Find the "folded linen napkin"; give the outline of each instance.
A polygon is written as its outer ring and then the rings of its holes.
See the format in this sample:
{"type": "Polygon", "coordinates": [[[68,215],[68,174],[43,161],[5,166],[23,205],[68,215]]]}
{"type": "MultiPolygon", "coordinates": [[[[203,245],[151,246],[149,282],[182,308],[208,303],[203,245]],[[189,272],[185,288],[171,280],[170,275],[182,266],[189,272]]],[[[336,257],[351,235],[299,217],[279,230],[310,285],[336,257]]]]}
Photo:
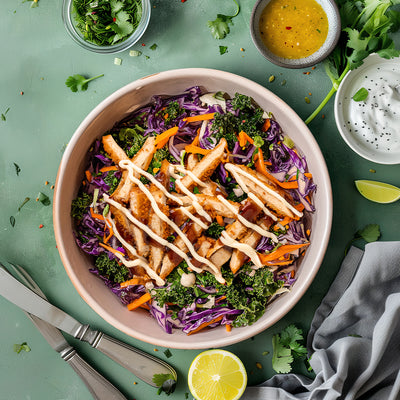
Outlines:
{"type": "Polygon", "coordinates": [[[400,242],[375,242],[366,245],[365,252],[355,247],[351,248],[344,260],[337,276],[314,316],[307,339],[307,347],[312,356],[310,363],[316,375],[315,379],[293,374],[284,374],[276,375],[257,387],[248,387],[241,400],[297,400],[301,399],[314,400],[400,400],[400,242]]]}

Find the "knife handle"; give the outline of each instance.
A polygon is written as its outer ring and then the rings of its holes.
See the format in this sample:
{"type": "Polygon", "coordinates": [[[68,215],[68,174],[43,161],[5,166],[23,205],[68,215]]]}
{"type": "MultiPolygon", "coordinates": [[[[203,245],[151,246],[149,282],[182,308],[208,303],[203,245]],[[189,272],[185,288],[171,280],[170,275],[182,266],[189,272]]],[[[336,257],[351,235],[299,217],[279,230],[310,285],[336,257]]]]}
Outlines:
{"type": "Polygon", "coordinates": [[[96,339],[91,345],[131,372],[137,377],[152,386],[157,387],[157,385],[152,381],[154,374],[171,374],[176,381],[177,377],[175,370],[168,364],[157,358],[105,334],[99,331],[96,339]]]}
{"type": "Polygon", "coordinates": [[[60,353],[62,358],[69,364],[80,377],[87,387],[95,400],[126,400],[126,397],[122,395],[120,391],[117,389],[106,379],[94,369],[84,360],[80,356],[73,347],[69,347],[60,353]]]}

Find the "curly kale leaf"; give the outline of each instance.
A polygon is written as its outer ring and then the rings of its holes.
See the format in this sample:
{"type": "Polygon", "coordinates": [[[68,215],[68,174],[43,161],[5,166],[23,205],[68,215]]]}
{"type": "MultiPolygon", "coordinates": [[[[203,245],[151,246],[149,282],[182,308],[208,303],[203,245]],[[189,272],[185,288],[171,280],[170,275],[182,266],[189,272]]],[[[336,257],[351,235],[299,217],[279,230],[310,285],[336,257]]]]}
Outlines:
{"type": "Polygon", "coordinates": [[[72,201],[71,208],[71,217],[77,220],[81,220],[82,219],[85,212],[87,212],[88,208],[89,208],[92,201],[92,199],[88,194],[83,192],[77,198],[72,201]]]}
{"type": "Polygon", "coordinates": [[[221,236],[222,231],[225,230],[225,226],[222,226],[217,223],[219,222],[213,222],[208,228],[205,232],[205,235],[212,238],[217,239],[221,236]]]}
{"type": "Polygon", "coordinates": [[[98,270],[100,275],[107,278],[111,281],[118,283],[124,282],[129,278],[130,274],[129,269],[125,266],[118,263],[116,259],[110,260],[106,253],[102,253],[97,257],[95,261],[95,265],[98,270]]]}
{"type": "Polygon", "coordinates": [[[119,132],[113,134],[113,137],[119,145],[127,154],[129,158],[133,157],[142,147],[146,139],[143,135],[144,129],[137,125],[136,124],[134,128],[130,127],[126,127],[119,130],[119,132]]]}

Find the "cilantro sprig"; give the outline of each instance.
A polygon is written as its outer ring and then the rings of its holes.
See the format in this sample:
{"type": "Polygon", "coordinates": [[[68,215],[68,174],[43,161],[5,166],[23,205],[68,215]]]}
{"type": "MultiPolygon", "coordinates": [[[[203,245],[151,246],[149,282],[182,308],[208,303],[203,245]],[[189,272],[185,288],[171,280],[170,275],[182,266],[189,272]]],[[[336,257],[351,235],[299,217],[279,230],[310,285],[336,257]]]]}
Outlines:
{"type": "Polygon", "coordinates": [[[217,14],[217,18],[212,21],[208,21],[207,24],[211,31],[212,36],[216,39],[221,39],[225,38],[230,31],[229,24],[233,25],[232,19],[238,15],[240,11],[240,7],[237,1],[233,0],[236,5],[236,12],[230,16],[222,14],[217,14]]]}
{"type": "Polygon", "coordinates": [[[307,354],[307,350],[301,342],[303,339],[303,331],[292,324],[281,331],[281,333],[273,336],[272,341],[273,346],[272,365],[273,369],[278,373],[289,373],[292,369],[291,365],[295,358],[302,358],[307,354]]]}
{"type": "Polygon", "coordinates": [[[353,238],[350,240],[345,249],[345,254],[347,254],[348,250],[352,244],[354,242],[358,240],[362,239],[368,243],[370,243],[378,240],[381,234],[380,230],[380,226],[377,224],[369,224],[364,227],[365,228],[360,229],[355,233],[353,238]]]}
{"type": "Polygon", "coordinates": [[[66,86],[70,88],[72,92],[82,91],[86,91],[88,87],[89,82],[93,80],[101,77],[105,74],[101,74],[91,78],[86,78],[83,76],[79,74],[75,74],[75,75],[70,76],[66,79],[65,84],[66,86]]]}
{"type": "Polygon", "coordinates": [[[400,0],[363,0],[359,1],[347,0],[337,0],[340,13],[342,26],[342,34],[338,44],[334,50],[324,62],[326,72],[332,83],[332,88],[321,103],[309,117],[304,121],[307,125],[314,119],[336,92],[341,82],[349,71],[354,69],[362,65],[364,60],[369,54],[376,53],[383,58],[388,59],[400,56],[400,51],[394,47],[394,43],[388,34],[398,31],[400,27],[400,12],[389,8],[394,5],[400,4],[400,0]]]}
{"type": "Polygon", "coordinates": [[[171,374],[154,374],[152,380],[157,386],[159,388],[158,390],[158,394],[161,394],[161,392],[165,392],[168,395],[172,394],[175,390],[176,386],[176,377],[175,377],[171,374]]]}

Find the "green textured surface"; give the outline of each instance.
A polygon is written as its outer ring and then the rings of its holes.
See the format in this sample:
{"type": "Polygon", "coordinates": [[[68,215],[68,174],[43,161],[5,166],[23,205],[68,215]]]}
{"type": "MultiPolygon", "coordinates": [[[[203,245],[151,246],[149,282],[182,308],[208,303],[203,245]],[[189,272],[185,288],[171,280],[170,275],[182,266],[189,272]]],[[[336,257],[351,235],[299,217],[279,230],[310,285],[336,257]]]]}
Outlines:
{"type": "MultiPolygon", "coordinates": [[[[114,55],[99,55],[82,50],[67,35],[61,19],[61,1],[40,0],[37,8],[30,8],[31,3],[18,0],[2,0],[0,4],[0,114],[10,108],[4,121],[0,121],[0,259],[12,261],[26,267],[52,302],[81,321],[170,362],[179,372],[178,390],[168,399],[184,399],[187,392],[186,374],[192,359],[201,351],[171,350],[172,357],[167,360],[161,347],[155,354],[154,346],[136,340],[116,330],[92,311],[80,297],[68,279],[57,252],[52,226],[52,209],[34,201],[40,191],[52,197],[52,188],[64,146],[85,116],[108,95],[133,80],[163,70],[188,67],[208,67],[236,73],[258,82],[282,98],[304,119],[322,99],[331,86],[320,64],[315,70],[287,70],[276,66],[263,59],[252,43],[249,31],[249,20],[254,1],[242,0],[240,13],[226,39],[219,41],[212,38],[205,23],[219,12],[231,13],[230,2],[203,0],[152,0],[152,15],[149,27],[142,39],[132,48],[143,52],[141,57],[130,57],[128,50],[116,56],[122,59],[120,67],[114,64],[114,55]],[[76,73],[92,76],[104,73],[104,77],[92,82],[86,92],[72,93],[64,84],[66,77],[76,73]],[[17,209],[27,196],[31,199],[18,213],[17,209]],[[228,46],[228,52],[220,56],[219,45],[228,46]],[[13,163],[19,164],[21,171],[18,177],[13,163]],[[15,217],[15,227],[10,225],[10,215],[15,217]],[[271,74],[277,77],[271,84],[268,79],[271,74]],[[158,45],[155,51],[149,48],[154,42],[158,45]],[[306,96],[312,101],[309,105],[305,101],[306,96]]],[[[324,154],[332,181],[334,205],[333,228],[327,253],[319,272],[309,291],[287,316],[277,324],[252,339],[227,348],[242,359],[247,370],[250,385],[257,384],[273,375],[270,355],[261,355],[266,351],[272,352],[271,337],[290,323],[294,323],[307,331],[313,314],[338,270],[346,244],[358,229],[369,223],[380,223],[383,240],[399,240],[400,203],[382,205],[370,202],[359,195],[353,183],[355,179],[374,179],[400,186],[399,166],[378,165],[361,158],[345,145],[336,128],[331,100],[323,112],[326,118],[317,117],[310,127],[324,154]],[[263,369],[256,368],[256,362],[261,362],[263,369]]],[[[33,325],[17,307],[0,297],[1,322],[0,330],[0,400],[41,399],[91,399],[90,394],[74,372],[48,345],[33,325]],[[32,352],[13,353],[13,343],[28,342],[32,352]]],[[[137,379],[121,367],[87,345],[68,338],[82,355],[130,399],[145,400],[166,397],[137,379]]]]}

